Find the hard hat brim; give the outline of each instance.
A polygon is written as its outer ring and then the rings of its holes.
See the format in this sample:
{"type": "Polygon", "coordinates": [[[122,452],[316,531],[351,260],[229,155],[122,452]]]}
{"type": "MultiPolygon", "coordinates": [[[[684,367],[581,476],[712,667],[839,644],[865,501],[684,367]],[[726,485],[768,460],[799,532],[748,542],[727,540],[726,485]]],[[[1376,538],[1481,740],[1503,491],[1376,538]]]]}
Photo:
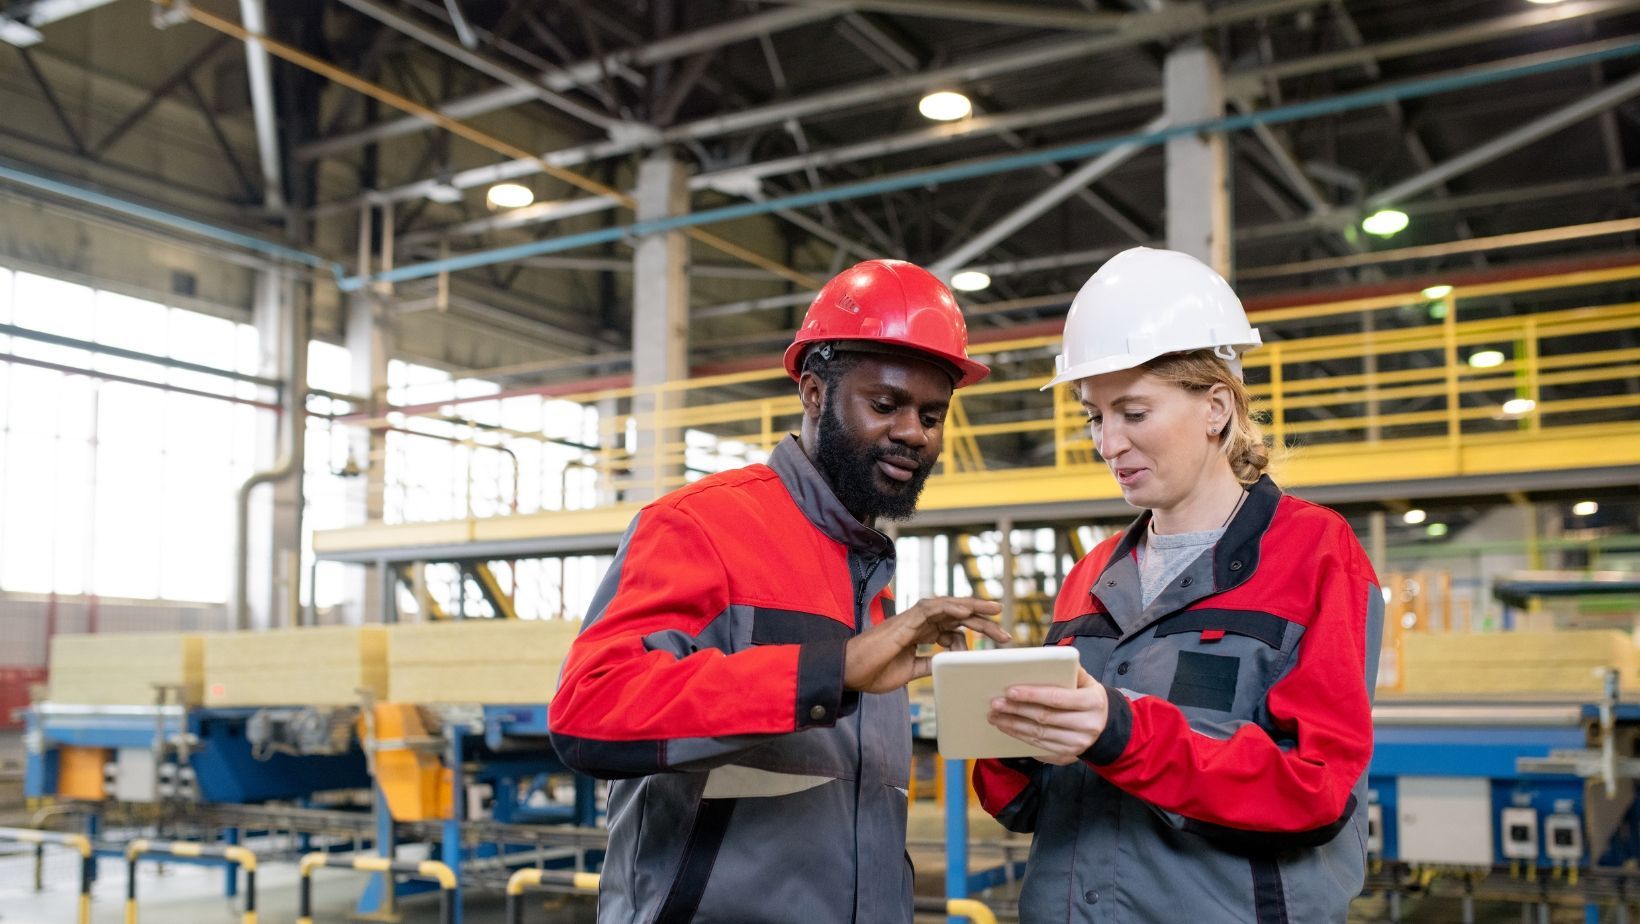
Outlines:
{"type": "MultiPolygon", "coordinates": [[[[929,349],[920,345],[896,339],[872,340],[886,347],[899,348],[905,355],[926,357],[930,360],[954,373],[953,390],[978,383],[988,377],[991,370],[987,365],[967,358],[929,349]]],[[[783,357],[783,364],[789,376],[795,381],[800,379],[803,356],[806,349],[827,341],[796,341],[788,347],[783,357]]],[[[848,338],[857,341],[863,338],[848,338]]]]}

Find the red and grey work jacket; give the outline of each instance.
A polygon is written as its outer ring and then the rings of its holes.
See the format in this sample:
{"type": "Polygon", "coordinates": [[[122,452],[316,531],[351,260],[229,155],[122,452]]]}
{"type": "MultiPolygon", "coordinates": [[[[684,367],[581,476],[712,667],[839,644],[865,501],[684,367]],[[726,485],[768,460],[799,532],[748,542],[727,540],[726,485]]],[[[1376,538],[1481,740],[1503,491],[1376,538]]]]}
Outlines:
{"type": "Polygon", "coordinates": [[[892,614],[893,545],[849,514],[793,437],[777,446],[768,463],[713,475],[646,506],[631,525],[564,666],[549,716],[554,745],[566,765],[609,780],[609,849],[601,875],[600,922],[911,922],[912,874],[905,850],[910,734],[906,694],[862,695],[843,691],[845,643],[861,628],[892,614]]]}
{"type": "Polygon", "coordinates": [[[1365,876],[1366,772],[1372,749],[1371,701],[1378,662],[1383,600],[1372,568],[1347,522],[1334,511],[1283,494],[1267,476],[1257,482],[1223,536],[1145,607],[1135,550],[1149,524],[1148,513],[1077,564],[1060,591],[1047,644],[1075,646],[1084,669],[1105,685],[1111,704],[1108,725],[1080,762],[1060,768],[1029,760],[979,761],[974,772],[976,788],[986,809],[1012,830],[1035,833],[1020,899],[1021,921],[1132,924],[1180,921],[1262,924],[1342,921],[1365,876]]]}

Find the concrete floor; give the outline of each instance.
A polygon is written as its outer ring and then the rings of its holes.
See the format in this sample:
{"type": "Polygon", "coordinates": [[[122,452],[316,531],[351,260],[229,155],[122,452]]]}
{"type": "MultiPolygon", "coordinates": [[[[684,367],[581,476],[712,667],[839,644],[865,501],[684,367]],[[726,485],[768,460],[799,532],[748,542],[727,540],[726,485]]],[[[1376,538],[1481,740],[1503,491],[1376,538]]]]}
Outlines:
{"type": "MultiPolygon", "coordinates": [[[[139,870],[139,921],[163,924],[238,924],[242,899],[231,902],[222,896],[223,872],[196,866],[144,864],[139,870]]],[[[0,854],[0,924],[71,924],[75,917],[78,863],[72,854],[48,850],[45,872],[46,888],[37,894],[32,887],[32,853],[24,852],[0,854]]],[[[290,863],[271,863],[259,875],[259,919],[268,924],[287,924],[295,919],[298,903],[295,869],[290,863]]],[[[323,869],[314,876],[314,912],[318,922],[348,921],[365,880],[362,875],[323,869]]],[[[533,895],[526,906],[525,920],[533,924],[593,924],[595,913],[591,898],[533,895]]],[[[106,859],[94,891],[93,924],[123,924],[124,864],[106,859]]],[[[1456,900],[1406,898],[1401,905],[1405,924],[1453,924],[1461,919],[1456,900]]],[[[466,895],[462,910],[466,924],[504,924],[504,897],[494,892],[477,892],[466,895]]],[[[1533,907],[1523,912],[1519,905],[1482,904],[1477,907],[1477,924],[1542,924],[1533,907]]],[[[436,924],[439,920],[437,897],[426,895],[403,900],[400,909],[404,924],[436,924]]],[[[1357,900],[1349,924],[1382,924],[1389,921],[1387,902],[1379,895],[1357,900]]],[[[1580,908],[1553,909],[1550,924],[1584,924],[1587,920],[1580,908]]],[[[1602,923],[1614,920],[1608,910],[1602,923]]]]}
{"type": "MultiPolygon", "coordinates": [[[[138,868],[139,921],[157,924],[239,924],[242,898],[231,902],[223,896],[224,873],[219,869],[177,864],[144,863],[138,868]]],[[[33,851],[14,845],[0,845],[0,924],[73,924],[79,875],[77,856],[61,849],[47,849],[44,891],[33,891],[33,851]]],[[[269,862],[259,873],[259,920],[268,924],[289,924],[295,920],[298,904],[297,876],[293,862],[269,862]]],[[[317,922],[348,922],[366,881],[364,874],[325,869],[314,875],[314,909],[317,922]]],[[[591,897],[535,895],[530,895],[524,919],[531,924],[593,924],[596,913],[591,897]]],[[[1533,907],[1496,903],[1476,905],[1476,924],[1590,924],[1581,908],[1555,908],[1545,922],[1533,907]]],[[[93,924],[123,924],[125,873],[123,862],[105,858],[93,894],[93,924]]],[[[1462,919],[1456,899],[1403,898],[1400,919],[1407,924],[1455,924],[1462,919]]],[[[504,924],[505,898],[496,891],[470,891],[463,899],[464,924],[504,924]]],[[[943,884],[943,850],[914,850],[919,893],[938,894],[943,884]]],[[[909,832],[913,841],[941,839],[943,822],[932,803],[921,803],[913,813],[909,832]]],[[[1386,924],[1391,920],[1388,901],[1376,894],[1356,900],[1348,924],[1386,924]]],[[[404,924],[436,924],[439,920],[437,897],[430,894],[405,899],[400,907],[404,924]]],[[[1005,834],[990,818],[977,814],[970,818],[974,838],[997,838],[1005,834]]],[[[1006,888],[984,898],[1001,910],[1013,904],[1006,888]]],[[[995,862],[996,852],[975,851],[974,863],[995,862]]],[[[1599,924],[1610,924],[1616,920],[1608,909],[1599,924]]],[[[940,921],[944,918],[930,916],[919,920],[940,921]]]]}

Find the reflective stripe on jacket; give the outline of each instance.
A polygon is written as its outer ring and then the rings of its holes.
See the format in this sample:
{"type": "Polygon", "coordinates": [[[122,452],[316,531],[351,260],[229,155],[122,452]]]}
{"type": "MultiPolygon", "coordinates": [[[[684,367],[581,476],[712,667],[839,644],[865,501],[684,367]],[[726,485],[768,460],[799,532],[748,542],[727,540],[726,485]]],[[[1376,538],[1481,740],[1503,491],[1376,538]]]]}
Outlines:
{"type": "Polygon", "coordinates": [[[569,767],[613,781],[609,797],[610,842],[602,877],[598,920],[605,922],[911,922],[913,881],[905,847],[910,735],[906,693],[859,696],[842,688],[844,648],[859,627],[892,615],[893,543],[849,514],[793,437],[776,447],[768,463],[710,476],[646,506],[629,529],[564,666],[549,714],[554,745],[569,767]]]}
{"type": "Polygon", "coordinates": [[[1105,685],[1112,705],[1106,729],[1078,764],[1057,768],[1029,760],[980,761],[974,783],[985,808],[1012,830],[1036,832],[1020,899],[1022,922],[1278,924],[1344,921],[1365,874],[1365,775],[1372,749],[1371,701],[1379,655],[1383,602],[1372,567],[1344,518],[1330,510],[1283,494],[1267,476],[1258,482],[1222,537],[1144,608],[1134,552],[1150,523],[1148,513],[1077,564],[1061,589],[1047,643],[1076,646],[1085,670],[1105,685]]]}

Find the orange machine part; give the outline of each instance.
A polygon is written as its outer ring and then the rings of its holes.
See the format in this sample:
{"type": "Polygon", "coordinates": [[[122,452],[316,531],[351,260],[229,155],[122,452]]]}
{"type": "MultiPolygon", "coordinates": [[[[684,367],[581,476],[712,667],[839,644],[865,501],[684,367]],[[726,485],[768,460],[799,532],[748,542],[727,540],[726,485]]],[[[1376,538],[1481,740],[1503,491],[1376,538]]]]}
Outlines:
{"type": "Polygon", "coordinates": [[[374,758],[374,771],[393,818],[398,821],[446,820],[452,817],[453,771],[444,767],[438,755],[393,745],[394,741],[427,736],[428,732],[417,707],[409,704],[377,703],[374,707],[375,738],[378,743],[374,758]]]}
{"type": "Polygon", "coordinates": [[[104,772],[105,765],[111,758],[111,750],[106,748],[75,746],[61,746],[58,751],[58,781],[57,794],[60,798],[99,801],[108,798],[104,772]]]}

